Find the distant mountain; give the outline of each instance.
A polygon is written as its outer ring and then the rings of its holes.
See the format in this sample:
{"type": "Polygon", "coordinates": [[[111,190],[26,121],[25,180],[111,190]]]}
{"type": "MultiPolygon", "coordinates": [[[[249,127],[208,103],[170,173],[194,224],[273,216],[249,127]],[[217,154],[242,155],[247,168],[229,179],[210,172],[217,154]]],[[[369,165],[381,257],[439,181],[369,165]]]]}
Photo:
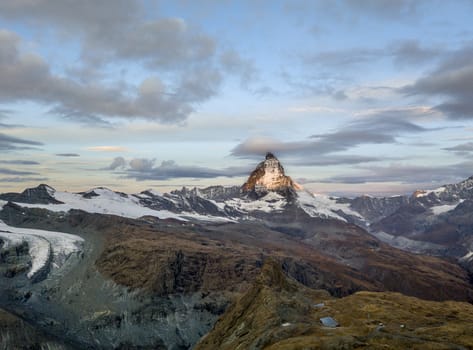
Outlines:
{"type": "MultiPolygon", "coordinates": [[[[311,295],[332,295],[328,299],[350,295],[358,291],[389,291],[431,300],[473,301],[472,202],[473,178],[431,191],[418,191],[411,196],[342,198],[313,194],[301,188],[284,172],[284,168],[274,155],[268,154],[250,175],[243,186],[182,189],[163,194],[150,189],[132,195],[100,187],[79,193],[61,192],[45,184],[17,193],[0,194],[0,307],[20,316],[39,331],[79,348],[104,349],[190,349],[211,329],[220,315],[228,309],[232,316],[207,338],[213,345],[232,334],[235,313],[229,305],[253,290],[255,298],[246,297],[249,307],[242,315],[243,319],[253,318],[252,312],[260,312],[260,299],[271,298],[271,328],[260,323],[231,339],[252,342],[260,336],[267,337],[277,334],[301,335],[305,328],[299,324],[305,320],[320,337],[318,318],[306,319],[297,314],[317,301],[311,295]],[[264,262],[273,261],[263,271],[263,277],[259,277],[264,262]],[[288,276],[298,282],[285,282],[288,276]],[[312,293],[312,288],[326,291],[312,293]]],[[[387,298],[398,307],[421,304],[390,295],[370,296],[376,303],[387,298]]],[[[355,303],[370,303],[361,297],[354,296],[355,303]]],[[[388,308],[379,314],[385,317],[393,310],[388,308]]]]}
{"type": "Polygon", "coordinates": [[[463,264],[473,259],[473,235],[470,234],[473,228],[473,177],[456,184],[445,185],[435,190],[419,190],[410,196],[398,196],[379,198],[367,196],[349,198],[315,195],[304,190],[285,174],[283,166],[272,153],[268,153],[263,161],[257,165],[243,185],[230,187],[214,186],[202,189],[192,189],[184,188],[167,193],[160,193],[150,190],[131,195],[102,188],[97,188],[78,194],[57,191],[47,185],[42,184],[35,188],[27,189],[21,193],[10,193],[0,194],[0,200],[9,201],[22,206],[43,208],[54,211],[67,211],[71,209],[80,209],[88,212],[117,215],[132,218],[144,216],[154,216],[162,219],[171,218],[187,221],[236,222],[243,220],[271,220],[274,213],[332,219],[355,224],[367,230],[378,238],[393,246],[415,252],[451,256],[462,260],[463,264]]]}
{"type": "Polygon", "coordinates": [[[55,190],[49,186],[44,184],[42,184],[34,188],[27,189],[21,193],[6,193],[0,194],[0,200],[22,203],[37,204],[64,204],[53,197],[55,190]]]}

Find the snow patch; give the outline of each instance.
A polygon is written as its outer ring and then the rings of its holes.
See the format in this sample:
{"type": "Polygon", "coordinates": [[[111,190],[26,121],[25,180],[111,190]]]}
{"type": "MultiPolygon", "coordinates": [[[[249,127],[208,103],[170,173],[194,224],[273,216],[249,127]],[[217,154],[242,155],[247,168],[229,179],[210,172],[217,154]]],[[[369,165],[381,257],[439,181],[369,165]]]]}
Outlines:
{"type": "Polygon", "coordinates": [[[410,239],[402,236],[397,236],[391,235],[385,232],[380,231],[378,232],[372,232],[370,233],[381,241],[388,244],[393,247],[412,252],[417,253],[423,253],[429,251],[443,250],[446,247],[436,244],[423,241],[419,241],[410,239]]]}
{"type": "Polygon", "coordinates": [[[282,196],[274,192],[267,192],[269,193],[257,200],[245,199],[234,198],[226,201],[226,204],[233,207],[238,210],[243,212],[262,211],[268,213],[276,211],[281,211],[287,203],[286,199],[282,196]]]}
{"type": "Polygon", "coordinates": [[[460,200],[459,202],[454,204],[450,204],[434,206],[430,208],[434,215],[439,215],[450,211],[455,209],[458,205],[464,201],[465,200],[460,200]]]}
{"type": "Polygon", "coordinates": [[[120,194],[105,188],[97,188],[90,191],[94,191],[97,195],[90,198],[85,198],[80,194],[55,191],[54,198],[64,204],[43,204],[15,203],[21,206],[32,208],[41,208],[56,212],[66,212],[72,209],[82,210],[90,213],[107,214],[114,215],[136,219],[145,216],[154,216],[162,219],[166,219],[170,218],[185,221],[192,219],[203,221],[232,221],[223,217],[217,217],[204,215],[188,212],[183,212],[178,214],[167,210],[155,210],[142,206],[139,198],[133,195],[120,194]]]}
{"type": "Polygon", "coordinates": [[[464,262],[468,262],[472,260],[473,260],[473,251],[469,251],[468,253],[459,259],[459,261],[464,262]]]}
{"type": "Polygon", "coordinates": [[[44,187],[49,195],[52,196],[54,196],[54,194],[56,191],[55,189],[47,185],[44,185],[44,187]]]}
{"type": "Polygon", "coordinates": [[[446,187],[444,186],[443,186],[436,189],[428,191],[422,191],[416,194],[416,198],[420,197],[424,197],[429,195],[429,194],[433,193],[437,195],[441,193],[446,191],[446,187]]]}
{"type": "Polygon", "coordinates": [[[24,242],[28,242],[29,252],[32,262],[31,268],[27,275],[28,278],[31,278],[47,264],[52,254],[52,259],[53,267],[60,268],[71,254],[82,250],[83,239],[79,236],[60,232],[21,228],[9,226],[0,220],[0,237],[4,238],[10,246],[16,246],[24,242]]]}
{"type": "Polygon", "coordinates": [[[341,211],[346,214],[352,216],[356,217],[364,221],[364,218],[360,214],[354,211],[350,208],[348,203],[338,203],[336,198],[323,195],[318,195],[312,194],[306,191],[298,192],[298,201],[304,211],[309,215],[313,217],[321,217],[334,218],[346,222],[346,219],[339,215],[336,211],[341,211]]]}

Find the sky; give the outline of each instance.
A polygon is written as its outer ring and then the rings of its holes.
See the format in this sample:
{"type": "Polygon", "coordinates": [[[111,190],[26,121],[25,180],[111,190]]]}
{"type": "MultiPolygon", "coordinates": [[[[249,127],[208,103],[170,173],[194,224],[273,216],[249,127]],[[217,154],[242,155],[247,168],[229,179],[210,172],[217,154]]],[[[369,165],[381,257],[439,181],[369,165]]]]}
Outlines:
{"type": "Polygon", "coordinates": [[[99,185],[130,193],[152,188],[164,192],[184,186],[240,185],[269,150],[279,158],[287,174],[312,192],[336,195],[396,195],[461,181],[473,174],[473,6],[472,0],[250,0],[153,1],[149,0],[0,0],[0,192],[19,191],[45,182],[58,190],[82,191],[99,185]]]}

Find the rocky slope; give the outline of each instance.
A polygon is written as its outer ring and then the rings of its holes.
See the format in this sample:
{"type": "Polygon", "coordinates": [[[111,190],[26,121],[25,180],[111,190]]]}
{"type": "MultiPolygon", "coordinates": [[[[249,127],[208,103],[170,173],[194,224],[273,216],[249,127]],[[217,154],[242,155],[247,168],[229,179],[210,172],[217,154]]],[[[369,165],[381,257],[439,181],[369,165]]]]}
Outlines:
{"type": "Polygon", "coordinates": [[[41,230],[48,229],[81,236],[85,240],[81,256],[69,258],[63,267],[48,273],[46,278],[34,283],[27,278],[28,268],[13,275],[0,276],[0,306],[13,310],[40,330],[79,346],[94,349],[126,348],[132,345],[146,349],[189,348],[208,332],[217,319],[234,299],[248,290],[259,274],[264,261],[276,257],[288,274],[307,287],[322,289],[335,296],[345,296],[360,290],[389,290],[436,300],[454,299],[467,301],[473,293],[466,273],[457,265],[437,258],[415,255],[392,248],[378,241],[359,227],[335,220],[317,219],[306,216],[304,224],[297,229],[294,225],[301,224],[302,211],[298,221],[284,227],[288,217],[282,216],[269,223],[197,223],[147,217],[138,220],[109,215],[95,214],[72,210],[66,214],[55,214],[42,209],[27,209],[13,205],[6,205],[0,216],[10,227],[34,227],[41,230]]]}
{"type": "Polygon", "coordinates": [[[284,275],[278,262],[270,259],[265,264],[260,275],[248,292],[236,301],[217,322],[213,328],[196,346],[195,350],[218,349],[339,349],[405,349],[409,348],[424,349],[464,349],[473,347],[473,308],[472,304],[453,302],[429,302],[395,293],[359,292],[341,299],[334,299],[325,292],[309,289],[284,275]]]}
{"type": "MultiPolygon", "coordinates": [[[[445,185],[437,189],[429,191],[417,191],[411,196],[399,197],[392,199],[390,205],[384,206],[386,213],[368,221],[370,225],[369,230],[378,237],[395,246],[414,251],[436,255],[453,257],[469,268],[473,273],[473,255],[469,253],[473,251],[473,212],[473,177],[456,184],[445,185]]],[[[364,206],[379,200],[365,199],[364,206]]],[[[350,203],[352,209],[362,211],[355,207],[356,199],[350,203]]]]}
{"type": "Polygon", "coordinates": [[[67,344],[36,329],[22,320],[22,319],[4,310],[0,309],[0,349],[27,349],[50,350],[73,350],[77,348],[70,344],[67,344]]]}

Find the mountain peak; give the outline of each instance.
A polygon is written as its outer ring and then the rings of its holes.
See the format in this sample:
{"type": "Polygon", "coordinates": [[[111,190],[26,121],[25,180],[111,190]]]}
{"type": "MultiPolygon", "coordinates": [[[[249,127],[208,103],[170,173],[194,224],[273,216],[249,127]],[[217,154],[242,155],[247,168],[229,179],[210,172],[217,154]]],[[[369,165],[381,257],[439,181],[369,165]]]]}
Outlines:
{"type": "Polygon", "coordinates": [[[45,184],[41,184],[36,187],[26,189],[21,193],[6,193],[0,194],[0,199],[3,200],[21,203],[40,204],[63,204],[63,203],[55,199],[54,195],[56,191],[55,189],[45,184]]]}
{"type": "Polygon", "coordinates": [[[275,157],[273,153],[269,152],[265,155],[265,160],[259,163],[255,169],[250,175],[248,179],[242,187],[243,191],[255,193],[259,197],[265,194],[269,191],[281,192],[285,193],[292,190],[300,190],[301,186],[294,182],[290,177],[285,175],[284,169],[279,160],[275,157]]]}
{"type": "Polygon", "coordinates": [[[270,159],[274,159],[278,160],[277,159],[274,155],[273,153],[269,152],[267,152],[265,158],[266,160],[270,159]]]}

